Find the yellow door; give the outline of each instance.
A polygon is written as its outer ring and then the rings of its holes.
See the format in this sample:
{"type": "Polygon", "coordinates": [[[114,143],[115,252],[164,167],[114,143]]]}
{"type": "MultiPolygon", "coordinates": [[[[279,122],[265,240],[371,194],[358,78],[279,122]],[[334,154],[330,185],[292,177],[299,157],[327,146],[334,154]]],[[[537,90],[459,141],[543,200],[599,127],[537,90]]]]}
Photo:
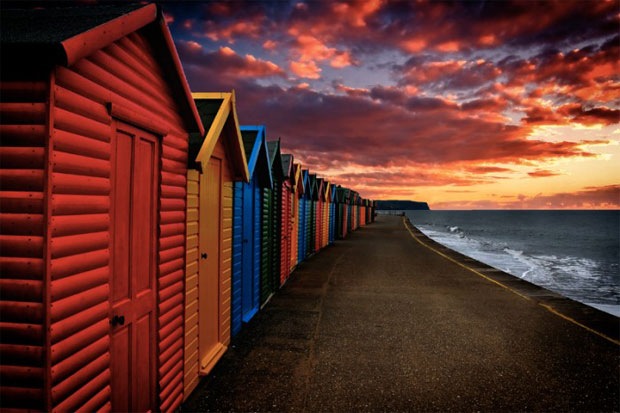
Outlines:
{"type": "Polygon", "coordinates": [[[200,184],[200,219],[199,252],[200,256],[199,265],[199,346],[201,365],[201,369],[205,369],[213,358],[215,354],[219,352],[221,346],[219,342],[220,315],[219,308],[220,282],[220,250],[222,173],[221,169],[222,163],[220,159],[211,157],[205,172],[201,177],[200,184]]]}

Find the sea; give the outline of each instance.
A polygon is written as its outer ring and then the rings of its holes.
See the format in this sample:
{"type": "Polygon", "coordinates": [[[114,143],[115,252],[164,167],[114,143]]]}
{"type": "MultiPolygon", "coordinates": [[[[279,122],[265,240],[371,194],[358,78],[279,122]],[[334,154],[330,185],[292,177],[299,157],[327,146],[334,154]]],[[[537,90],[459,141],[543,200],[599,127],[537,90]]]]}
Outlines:
{"type": "Polygon", "coordinates": [[[428,237],[454,250],[505,272],[572,299],[620,317],[620,211],[564,210],[495,210],[449,211],[432,210],[428,211],[404,211],[412,223],[428,237]]]}

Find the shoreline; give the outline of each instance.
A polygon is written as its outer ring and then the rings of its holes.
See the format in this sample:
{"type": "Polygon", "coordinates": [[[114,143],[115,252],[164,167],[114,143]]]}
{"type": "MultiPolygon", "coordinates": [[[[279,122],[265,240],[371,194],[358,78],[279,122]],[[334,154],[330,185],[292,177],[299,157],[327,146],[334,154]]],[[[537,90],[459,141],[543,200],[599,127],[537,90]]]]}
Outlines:
{"type": "Polygon", "coordinates": [[[478,275],[505,288],[515,294],[532,301],[550,312],[600,336],[615,344],[620,345],[620,317],[545,288],[494,267],[450,248],[432,239],[426,235],[413,224],[404,212],[402,216],[404,224],[414,239],[430,250],[451,260],[478,275]]]}

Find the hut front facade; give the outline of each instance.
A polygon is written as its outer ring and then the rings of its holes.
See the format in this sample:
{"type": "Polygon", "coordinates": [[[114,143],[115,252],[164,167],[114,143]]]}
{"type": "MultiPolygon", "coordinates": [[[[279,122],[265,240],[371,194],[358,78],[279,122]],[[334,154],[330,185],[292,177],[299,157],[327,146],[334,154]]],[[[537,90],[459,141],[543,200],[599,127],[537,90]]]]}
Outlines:
{"type": "Polygon", "coordinates": [[[2,377],[0,406],[3,410],[84,411],[111,410],[122,411],[175,410],[183,400],[183,322],[187,153],[190,133],[204,133],[162,12],[154,5],[96,5],[72,7],[55,4],[52,8],[2,10],[1,175],[2,235],[0,239],[2,283],[1,366],[2,377]]]}
{"type": "Polygon", "coordinates": [[[321,247],[324,248],[329,244],[329,229],[330,215],[331,193],[331,186],[329,182],[325,180],[324,182],[323,201],[323,211],[322,234],[321,247]]]}
{"type": "Polygon", "coordinates": [[[291,272],[291,267],[293,244],[293,229],[294,225],[293,202],[294,195],[293,190],[293,156],[290,154],[282,154],[282,169],[281,200],[281,214],[280,218],[281,234],[280,267],[280,285],[284,284],[288,278],[291,272]]]}
{"type": "Polygon", "coordinates": [[[302,178],[302,169],[300,163],[293,163],[293,170],[291,178],[293,195],[292,198],[292,212],[293,218],[291,240],[292,238],[291,247],[291,266],[290,268],[291,272],[295,269],[299,261],[299,248],[300,220],[301,200],[304,188],[302,178]]]}
{"type": "Polygon", "coordinates": [[[264,126],[240,126],[245,155],[248,163],[249,182],[235,182],[233,204],[233,252],[232,293],[232,308],[231,331],[234,337],[241,329],[242,323],[250,321],[260,308],[260,284],[261,264],[262,198],[263,188],[272,188],[272,180],[264,126]]]}
{"type": "Polygon", "coordinates": [[[190,141],[188,180],[186,261],[185,282],[185,331],[184,384],[186,397],[197,386],[200,376],[208,374],[227,349],[231,335],[231,289],[233,218],[233,182],[248,182],[249,174],[235,107],[235,93],[194,93],[193,97],[206,132],[205,136],[193,135],[190,141]]]}

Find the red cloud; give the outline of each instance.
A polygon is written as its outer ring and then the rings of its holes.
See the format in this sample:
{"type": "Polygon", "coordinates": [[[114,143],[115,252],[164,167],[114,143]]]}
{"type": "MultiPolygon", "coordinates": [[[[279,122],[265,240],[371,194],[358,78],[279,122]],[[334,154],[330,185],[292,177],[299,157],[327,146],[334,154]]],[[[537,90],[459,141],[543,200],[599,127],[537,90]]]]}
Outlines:
{"type": "Polygon", "coordinates": [[[537,2],[508,1],[504,2],[442,2],[408,3],[394,2],[387,4],[383,14],[395,16],[397,21],[390,28],[390,35],[399,40],[399,45],[404,51],[415,52],[432,49],[442,52],[465,51],[495,46],[507,43],[524,46],[543,43],[551,45],[568,36],[578,38],[586,33],[592,35],[617,32],[617,24],[607,20],[607,16],[613,16],[617,9],[613,2],[575,2],[553,1],[537,2]]]}
{"type": "Polygon", "coordinates": [[[472,173],[479,174],[498,173],[513,172],[513,170],[508,168],[492,166],[472,166],[466,168],[467,171],[472,173]]]}
{"type": "Polygon", "coordinates": [[[445,89],[459,89],[479,87],[486,83],[495,81],[501,74],[501,70],[492,63],[481,59],[476,61],[454,60],[444,60],[440,61],[420,62],[417,58],[412,58],[398,70],[402,72],[402,76],[399,82],[401,85],[408,84],[421,85],[425,84],[438,85],[445,89]]]}
{"type": "Polygon", "coordinates": [[[495,163],[522,163],[528,160],[540,160],[578,156],[582,157],[595,156],[583,149],[584,142],[550,142],[528,139],[531,128],[511,125],[463,116],[461,109],[437,99],[404,99],[401,105],[387,105],[359,96],[326,95],[300,88],[261,87],[256,85],[235,83],[226,85],[226,89],[235,88],[238,92],[238,113],[243,122],[267,124],[270,135],[282,137],[283,145],[296,154],[313,154],[340,162],[351,162],[357,165],[368,166],[404,165],[413,163],[442,164],[467,161],[495,163]]]}
{"type": "Polygon", "coordinates": [[[285,76],[284,71],[277,65],[270,61],[259,59],[249,54],[242,56],[238,55],[234,50],[228,47],[220,47],[217,51],[207,52],[203,49],[201,45],[192,41],[181,41],[177,43],[177,47],[180,57],[186,66],[193,66],[199,70],[197,71],[205,75],[212,72],[211,76],[231,78],[285,76]]]}
{"type": "Polygon", "coordinates": [[[312,79],[319,79],[321,75],[320,74],[322,70],[317,66],[315,62],[311,61],[302,61],[298,62],[294,61],[290,63],[290,68],[293,73],[299,77],[303,78],[312,79]]]}
{"type": "Polygon", "coordinates": [[[528,176],[536,178],[542,177],[546,177],[557,176],[561,174],[548,170],[537,170],[532,172],[528,172],[528,176]]]}
{"type": "Polygon", "coordinates": [[[511,201],[495,201],[489,200],[441,202],[430,205],[433,209],[620,209],[620,185],[608,185],[610,186],[592,187],[587,187],[572,193],[561,193],[541,194],[531,197],[521,195],[511,201]]]}
{"type": "MultiPolygon", "coordinates": [[[[362,187],[371,195],[406,193],[405,185],[473,185],[498,179],[490,175],[514,172],[488,164],[538,165],[538,161],[563,158],[596,156],[587,149],[589,142],[550,142],[528,138],[537,124],[612,124],[618,122],[618,58],[617,17],[613,4],[573,2],[372,2],[310,2],[274,8],[262,2],[230,2],[209,4],[191,20],[205,43],[216,50],[206,51],[198,42],[178,41],[180,55],[193,90],[236,90],[238,114],[243,124],[266,124],[270,136],[282,136],[282,146],[315,171],[373,170],[407,166],[416,173],[399,174],[337,175],[335,181],[362,187]],[[329,67],[339,68],[371,62],[365,69],[392,70],[390,81],[362,85],[359,78],[302,83],[303,79],[319,79],[332,73],[329,67]],[[255,47],[256,53],[268,52],[279,65],[254,55],[241,56],[224,45],[239,41],[241,47],[255,47]],[[399,50],[417,51],[416,56],[399,66],[383,59],[399,50]],[[265,86],[256,79],[276,76],[278,85],[265,86]],[[312,88],[331,84],[332,91],[315,92],[312,88]],[[299,79],[287,79],[284,70],[296,75],[299,79]],[[198,16],[207,16],[207,23],[200,26],[198,16]],[[211,45],[204,37],[218,41],[211,45]],[[580,45],[572,51],[570,44],[580,45]]],[[[532,176],[550,176],[550,171],[531,171],[532,176]]],[[[178,17],[173,24],[180,28],[184,19],[178,17]]],[[[356,67],[341,73],[356,75],[356,67]]]]}
{"type": "Polygon", "coordinates": [[[347,95],[357,97],[361,97],[368,96],[369,94],[369,90],[364,88],[357,88],[349,87],[339,82],[334,82],[333,85],[335,90],[346,93],[347,95]]]}

